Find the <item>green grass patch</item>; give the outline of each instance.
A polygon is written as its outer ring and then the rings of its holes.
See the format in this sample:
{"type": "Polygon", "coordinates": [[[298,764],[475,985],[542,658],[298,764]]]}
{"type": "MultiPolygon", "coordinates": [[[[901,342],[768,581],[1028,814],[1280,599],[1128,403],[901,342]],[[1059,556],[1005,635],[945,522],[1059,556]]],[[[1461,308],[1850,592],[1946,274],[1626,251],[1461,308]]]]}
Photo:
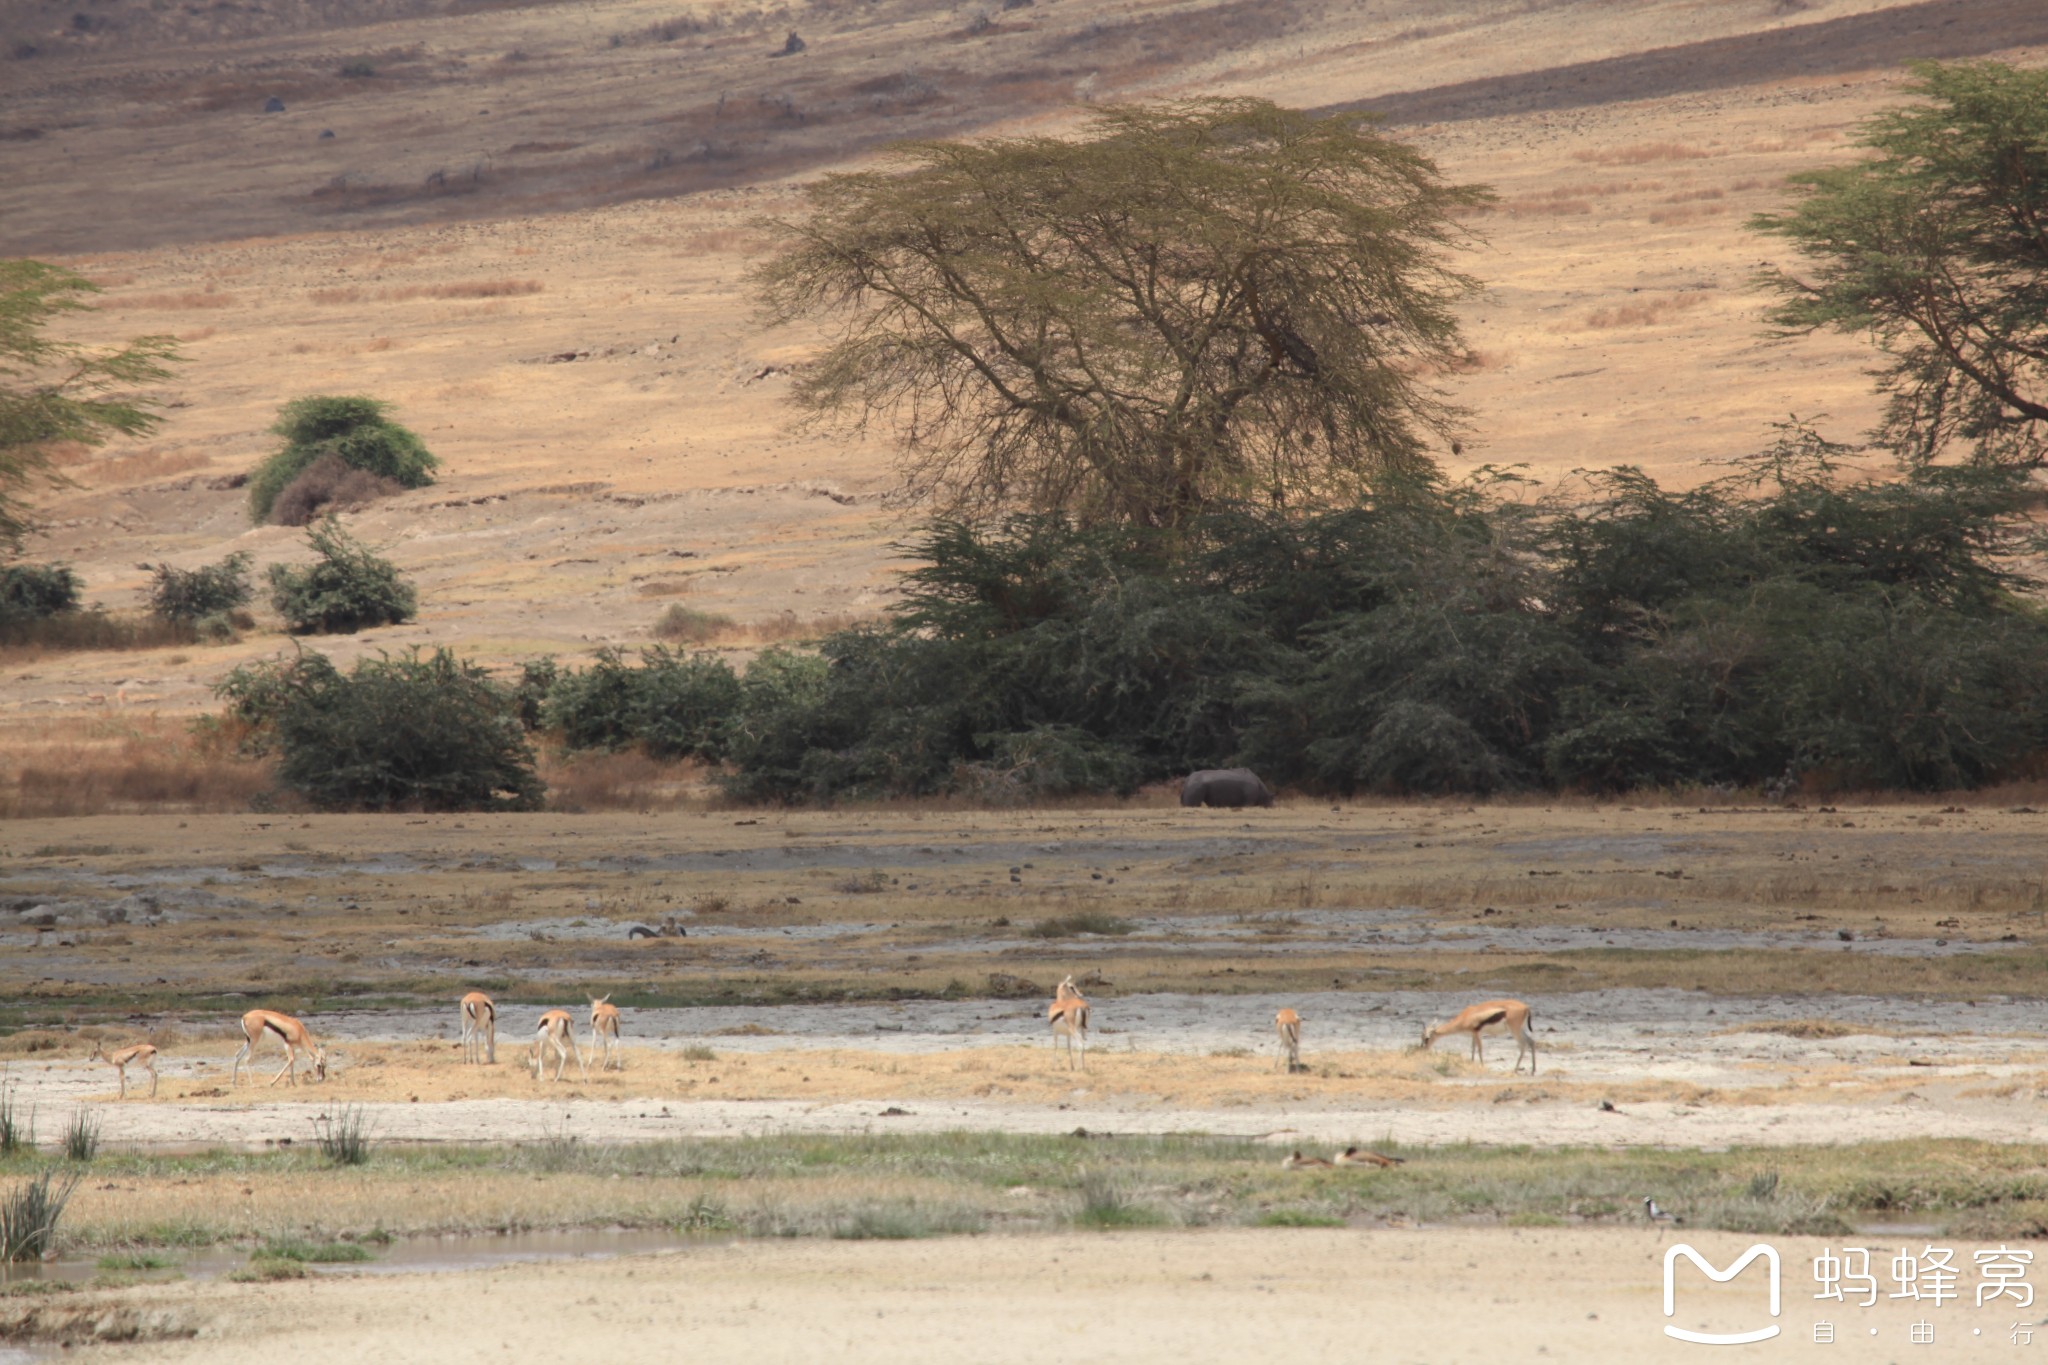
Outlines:
{"type": "Polygon", "coordinates": [[[180,1265],[180,1258],[158,1251],[125,1251],[105,1254],[99,1257],[95,1265],[100,1271],[123,1272],[140,1272],[157,1271],[175,1268],[180,1265]]]}
{"type": "Polygon", "coordinates": [[[1298,1208],[1269,1209],[1254,1219],[1254,1226],[1278,1228],[1340,1228],[1346,1226],[1345,1220],[1340,1216],[1298,1208]]]}
{"type": "Polygon", "coordinates": [[[373,1259],[372,1253],[365,1247],[353,1241],[345,1242],[336,1241],[316,1242],[293,1238],[270,1240],[252,1254],[252,1259],[289,1261],[301,1263],[336,1264],[368,1262],[373,1259]]]}
{"type": "Polygon", "coordinates": [[[1081,911],[1066,915],[1042,918],[1024,931],[1026,937],[1042,939],[1056,939],[1088,934],[1107,936],[1121,936],[1133,933],[1138,927],[1131,921],[1103,911],[1081,911]]]}

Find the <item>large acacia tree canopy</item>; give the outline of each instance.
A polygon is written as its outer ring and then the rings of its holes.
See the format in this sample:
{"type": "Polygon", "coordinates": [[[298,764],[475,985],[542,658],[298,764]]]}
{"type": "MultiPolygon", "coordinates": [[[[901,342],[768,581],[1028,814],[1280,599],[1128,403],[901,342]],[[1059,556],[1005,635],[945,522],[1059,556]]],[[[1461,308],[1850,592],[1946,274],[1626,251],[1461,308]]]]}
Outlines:
{"type": "Polygon", "coordinates": [[[1919,63],[1911,90],[1926,102],[1885,112],[1865,125],[1860,142],[1875,154],[1866,161],[1793,177],[1805,197],[1791,213],[1759,215],[1752,226],[1790,239],[1810,260],[1811,273],[1766,271],[1762,281],[1782,296],[1771,320],[1790,333],[1823,328],[1869,333],[1890,359],[1876,374],[1888,402],[1876,438],[1916,463],[1932,461],[1954,442],[1968,442],[1974,457],[2008,465],[2037,466],[2048,460],[2048,70],[2024,71],[1990,62],[1958,65],[1919,63]]]}
{"type": "Polygon", "coordinates": [[[1449,250],[1466,242],[1456,216],[1489,197],[1483,188],[1448,184],[1429,160],[1350,114],[1319,118],[1252,99],[1103,108],[1079,138],[909,143],[889,170],[827,177],[809,189],[809,214],[778,225],[781,246],[755,277],[771,318],[825,317],[829,347],[796,385],[795,400],[821,418],[888,428],[902,443],[910,492],[953,513],[1017,506],[1170,527],[1223,500],[1290,506],[1358,492],[1387,477],[1434,478],[1430,441],[1448,442],[1463,416],[1430,381],[1465,355],[1452,305],[1476,286],[1446,263],[1449,250]]]}

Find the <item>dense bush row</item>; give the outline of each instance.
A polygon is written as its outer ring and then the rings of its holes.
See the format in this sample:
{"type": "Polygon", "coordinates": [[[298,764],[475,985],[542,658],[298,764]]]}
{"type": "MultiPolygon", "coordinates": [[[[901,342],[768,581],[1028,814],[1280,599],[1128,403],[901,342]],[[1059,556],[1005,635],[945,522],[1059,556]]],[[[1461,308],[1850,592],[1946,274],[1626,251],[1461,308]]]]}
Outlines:
{"type": "Polygon", "coordinates": [[[815,656],[768,652],[738,676],[720,660],[657,651],[551,675],[533,717],[574,746],[645,745],[652,753],[722,760],[735,795],[768,800],[953,790],[988,795],[1120,790],[1199,767],[1245,762],[1275,781],[1331,791],[1438,792],[1537,787],[1609,791],[1651,785],[1955,788],[2031,771],[2048,742],[2048,619],[2017,566],[2033,548],[2028,482],[1992,471],[1932,470],[1902,481],[1871,481],[1842,471],[1839,450],[1799,430],[1734,475],[1686,493],[1667,490],[1632,469],[1596,475],[1581,501],[1516,499],[1512,483],[1418,490],[1363,507],[1302,517],[1247,511],[1211,516],[1173,535],[1018,517],[993,533],[941,523],[910,547],[921,564],[890,623],[828,636],[815,656]]]}

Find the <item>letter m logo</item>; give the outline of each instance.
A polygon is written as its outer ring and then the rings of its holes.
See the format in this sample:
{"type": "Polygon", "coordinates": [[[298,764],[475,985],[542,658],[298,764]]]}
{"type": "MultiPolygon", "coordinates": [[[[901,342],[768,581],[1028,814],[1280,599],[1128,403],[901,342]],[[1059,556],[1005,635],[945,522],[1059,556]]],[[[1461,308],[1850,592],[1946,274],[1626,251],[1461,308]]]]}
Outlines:
{"type": "MultiPolygon", "coordinates": [[[[1663,1307],[1666,1318],[1675,1316],[1675,1266],[1680,1257],[1687,1259],[1712,1281],[1722,1284],[1733,1280],[1754,1261],[1762,1257],[1768,1265],[1769,1315],[1774,1318],[1781,1313],[1781,1272],[1779,1255],[1773,1246],[1761,1243],[1752,1246],[1725,1269],[1717,1269],[1688,1244],[1675,1244],[1667,1250],[1663,1264],[1663,1307]]],[[[1667,1336],[1692,1343],[1714,1345],[1736,1345],[1758,1342],[1777,1336],[1781,1329],[1775,1324],[1747,1332],[1722,1334],[1698,1332],[1668,1324],[1663,1329],[1667,1336]]]]}

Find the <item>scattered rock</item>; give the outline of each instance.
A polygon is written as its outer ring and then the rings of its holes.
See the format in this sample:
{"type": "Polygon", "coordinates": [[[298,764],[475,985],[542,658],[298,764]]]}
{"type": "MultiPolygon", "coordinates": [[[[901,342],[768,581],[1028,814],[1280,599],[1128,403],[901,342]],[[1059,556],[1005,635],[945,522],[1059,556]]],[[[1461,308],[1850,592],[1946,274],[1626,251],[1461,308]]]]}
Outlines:
{"type": "Polygon", "coordinates": [[[263,107],[263,112],[268,113],[284,112],[286,107],[280,98],[273,96],[267,99],[263,107]]]}
{"type": "Polygon", "coordinates": [[[318,136],[318,140],[333,140],[336,135],[332,129],[323,129],[318,136]]]}

